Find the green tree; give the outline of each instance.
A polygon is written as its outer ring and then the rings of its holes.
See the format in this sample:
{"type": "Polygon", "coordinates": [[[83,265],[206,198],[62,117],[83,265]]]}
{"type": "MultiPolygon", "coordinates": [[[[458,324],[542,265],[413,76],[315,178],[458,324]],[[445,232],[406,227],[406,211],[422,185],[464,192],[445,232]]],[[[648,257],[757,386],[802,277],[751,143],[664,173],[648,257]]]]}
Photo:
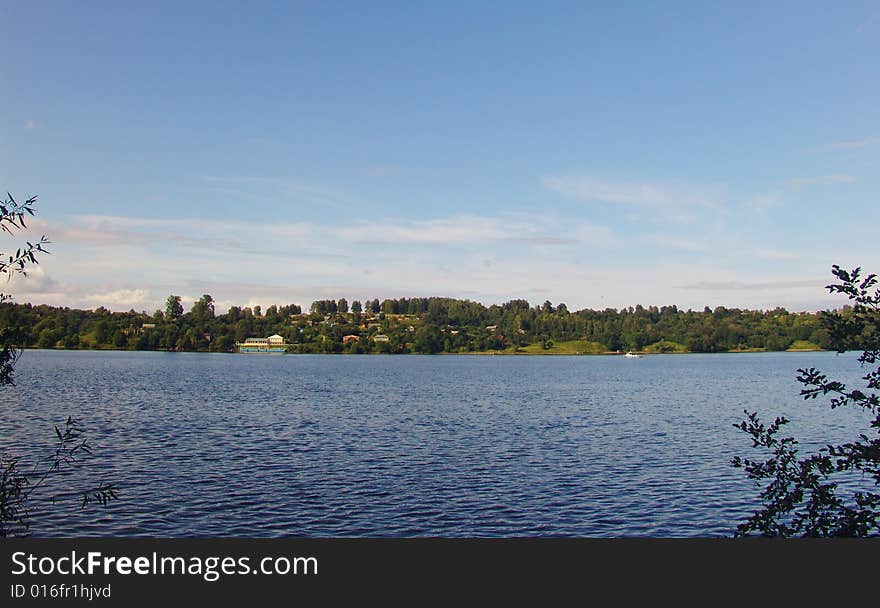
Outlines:
{"type": "Polygon", "coordinates": [[[348,313],[349,309],[348,303],[345,298],[340,298],[337,303],[337,309],[339,313],[348,313]]]}
{"type": "Polygon", "coordinates": [[[432,325],[423,325],[416,331],[413,343],[413,351],[425,354],[434,354],[440,352],[442,348],[442,336],[438,328],[432,325]]]}
{"type": "Polygon", "coordinates": [[[56,334],[52,329],[46,328],[41,331],[38,338],[37,342],[37,346],[41,348],[53,348],[57,342],[57,338],[56,334]]]}
{"type": "Polygon", "coordinates": [[[182,317],[183,313],[183,307],[181,301],[181,296],[171,294],[168,297],[166,301],[165,318],[168,321],[174,321],[182,317]]]}
{"type": "Polygon", "coordinates": [[[113,345],[118,348],[126,347],[127,343],[127,339],[125,334],[120,330],[116,330],[113,336],[113,345]]]}
{"type": "MultiPolygon", "coordinates": [[[[830,396],[830,408],[855,407],[864,409],[872,418],[869,429],[850,442],[827,446],[812,454],[800,455],[798,440],[791,436],[781,437],[779,432],[790,420],[779,416],[768,427],[762,423],[755,412],[746,412],[747,418],[735,426],[750,436],[754,446],[765,454],[763,461],[737,457],[732,460],[733,466],[744,469],[750,479],[766,484],[760,494],[762,508],[737,527],[736,535],[789,536],[876,536],[880,529],[880,428],[880,367],[875,367],[862,377],[866,388],[852,388],[840,381],[832,379],[815,368],[799,369],[797,379],[803,386],[801,394],[805,400],[830,396]],[[861,480],[856,490],[840,484],[843,478],[861,480]]],[[[880,360],[880,292],[877,288],[877,276],[872,274],[862,279],[860,268],[848,272],[835,265],[832,271],[838,282],[826,287],[830,292],[846,295],[854,304],[850,311],[825,313],[823,321],[838,352],[854,349],[863,350],[858,360],[862,366],[876,366],[880,360]]]]}
{"type": "Polygon", "coordinates": [[[355,313],[361,313],[362,311],[362,306],[360,301],[359,300],[355,300],[354,302],[353,300],[351,307],[351,311],[355,313]]]}
{"type": "Polygon", "coordinates": [[[208,294],[204,294],[193,306],[191,310],[191,314],[196,321],[204,321],[215,318],[215,309],[213,297],[208,294]]]}
{"type": "MultiPolygon", "coordinates": [[[[682,345],[673,349],[710,352],[749,348],[766,349],[786,349],[796,340],[808,340],[824,348],[831,348],[831,338],[815,313],[789,313],[781,308],[773,311],[753,311],[723,308],[680,311],[675,307],[641,307],[570,312],[564,304],[531,307],[525,299],[489,306],[466,300],[435,298],[403,298],[360,302],[362,310],[385,309],[387,314],[379,312],[380,333],[402,333],[397,345],[389,342],[392,353],[409,352],[416,328],[426,325],[436,326],[444,335],[440,347],[444,352],[466,352],[511,346],[540,345],[546,339],[558,344],[572,339],[598,342],[607,350],[648,348],[664,340],[682,345]],[[490,334],[484,328],[497,324],[497,331],[490,334]],[[409,320],[396,315],[409,315],[409,320]]],[[[295,318],[303,311],[299,305],[270,306],[257,318],[251,308],[229,307],[227,314],[212,313],[213,299],[206,294],[185,314],[177,296],[172,296],[172,314],[167,320],[164,313],[112,312],[101,307],[93,311],[9,303],[0,306],[0,328],[17,327],[19,346],[108,347],[158,349],[234,350],[234,341],[277,333],[286,337],[286,332],[296,325],[295,342],[305,345],[296,352],[321,351],[320,333],[306,328],[345,308],[346,300],[319,300],[312,303],[310,319],[295,318]]],[[[328,328],[350,319],[326,318],[328,328]]]]}
{"type": "Polygon", "coordinates": [[[270,305],[265,312],[266,319],[270,322],[278,322],[278,318],[279,312],[277,305],[270,305]]]}

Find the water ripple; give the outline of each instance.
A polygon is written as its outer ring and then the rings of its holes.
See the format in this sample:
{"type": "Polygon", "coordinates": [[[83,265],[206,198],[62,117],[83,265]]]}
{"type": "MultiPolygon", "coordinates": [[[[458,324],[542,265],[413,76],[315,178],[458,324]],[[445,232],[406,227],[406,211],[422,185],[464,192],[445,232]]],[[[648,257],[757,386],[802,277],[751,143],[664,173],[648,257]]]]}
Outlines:
{"type": "Polygon", "coordinates": [[[839,375],[859,376],[852,356],[786,354],[655,356],[632,361],[611,357],[426,357],[250,356],[156,353],[27,351],[19,366],[19,385],[0,392],[2,448],[32,457],[51,442],[53,425],[70,414],[86,423],[96,454],[83,469],[66,473],[64,487],[81,487],[91,479],[113,480],[122,487],[122,499],[109,507],[78,510],[74,494],[34,504],[34,535],[159,536],[726,536],[755,507],[755,489],[727,463],[732,455],[748,453],[748,442],[732,427],[745,407],[792,418],[798,431],[818,443],[830,432],[846,439],[863,421],[850,412],[829,413],[820,402],[803,403],[797,396],[796,367],[815,366],[839,375]]]}

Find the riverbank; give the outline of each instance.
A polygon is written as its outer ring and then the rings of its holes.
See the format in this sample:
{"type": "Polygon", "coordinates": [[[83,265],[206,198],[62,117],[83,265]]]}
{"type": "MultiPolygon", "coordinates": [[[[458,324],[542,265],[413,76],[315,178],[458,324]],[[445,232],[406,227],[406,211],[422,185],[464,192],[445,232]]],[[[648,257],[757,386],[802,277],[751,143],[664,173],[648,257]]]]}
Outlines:
{"type": "MultiPolygon", "coordinates": [[[[536,344],[523,347],[510,347],[506,349],[478,351],[473,351],[465,353],[443,353],[447,354],[504,355],[576,356],[587,355],[604,355],[609,356],[622,355],[628,351],[621,350],[606,350],[603,345],[596,342],[580,341],[568,341],[568,342],[536,344]]],[[[683,344],[669,341],[661,341],[640,350],[633,349],[629,352],[642,356],[661,354],[695,354],[699,352],[687,349],[683,344]]],[[[822,352],[826,350],[806,341],[796,341],[789,349],[775,351],[764,348],[749,348],[721,350],[715,352],[732,353],[791,352],[822,352]]]]}
{"type": "Polygon", "coordinates": [[[4,303],[0,310],[0,327],[14,329],[16,339],[24,347],[113,350],[146,350],[192,352],[235,352],[237,342],[282,338],[289,351],[314,352],[478,352],[486,351],[534,354],[612,354],[632,348],[644,353],[746,351],[814,350],[799,345],[834,348],[817,313],[790,313],[781,309],[766,311],[731,310],[723,308],[681,311],[673,307],[569,311],[559,307],[533,307],[520,300],[487,307],[473,302],[439,298],[384,302],[380,312],[341,312],[337,303],[318,302],[311,313],[302,313],[300,306],[270,307],[265,312],[233,307],[225,314],[217,315],[198,307],[187,313],[110,312],[105,309],[79,310],[40,305],[4,303]]]}
{"type": "MultiPolygon", "coordinates": [[[[791,348],[779,351],[760,348],[723,350],[712,353],[702,353],[698,351],[682,350],[657,352],[645,350],[619,351],[602,350],[598,351],[584,351],[552,348],[539,350],[534,348],[525,347],[496,350],[432,353],[438,355],[469,355],[480,356],[493,355],[516,356],[621,356],[628,352],[642,356],[665,354],[740,354],[776,352],[781,353],[833,352],[820,348],[791,348]]],[[[414,352],[398,353],[363,352],[359,353],[347,352],[325,353],[320,352],[312,353],[293,352],[275,353],[242,353],[235,351],[185,350],[105,348],[43,348],[29,347],[22,350],[29,351],[92,352],[145,352],[191,354],[257,355],[339,355],[360,356],[383,355],[404,356],[408,355],[423,356],[427,354],[414,352]]]]}
{"type": "MultiPolygon", "coordinates": [[[[436,353],[442,355],[492,355],[515,356],[623,356],[625,352],[621,351],[586,352],[528,352],[509,350],[501,350],[493,351],[477,351],[454,353],[436,353]]],[[[714,353],[703,353],[696,351],[658,352],[638,351],[627,351],[640,356],[671,355],[714,354],[743,354],[766,353],[798,353],[821,352],[833,352],[826,349],[818,348],[814,349],[788,349],[780,351],[773,351],[766,349],[745,349],[718,351],[714,353]]]]}

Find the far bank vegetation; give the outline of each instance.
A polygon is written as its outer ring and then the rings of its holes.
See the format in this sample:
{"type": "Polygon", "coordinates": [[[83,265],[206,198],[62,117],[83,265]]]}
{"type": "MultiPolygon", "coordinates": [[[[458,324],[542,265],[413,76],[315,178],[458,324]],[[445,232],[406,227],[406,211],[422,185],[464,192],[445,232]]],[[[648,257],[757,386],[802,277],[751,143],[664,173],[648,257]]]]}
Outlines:
{"type": "Polygon", "coordinates": [[[169,296],[165,310],[112,312],[104,308],[86,310],[7,302],[0,305],[0,325],[15,328],[18,346],[45,348],[235,352],[237,343],[250,337],[283,336],[289,353],[492,353],[566,355],[598,354],[630,350],[646,353],[727,352],[814,350],[830,348],[829,337],[821,322],[822,313],[793,313],[781,308],[763,311],[731,309],[680,310],[675,306],[569,311],[565,304],[530,305],[526,300],[515,300],[499,305],[486,306],[472,301],[437,297],[355,301],[350,303],[345,299],[315,301],[306,312],[297,304],[230,308],[225,314],[215,314],[213,297],[205,294],[186,312],[179,296],[169,296]]]}

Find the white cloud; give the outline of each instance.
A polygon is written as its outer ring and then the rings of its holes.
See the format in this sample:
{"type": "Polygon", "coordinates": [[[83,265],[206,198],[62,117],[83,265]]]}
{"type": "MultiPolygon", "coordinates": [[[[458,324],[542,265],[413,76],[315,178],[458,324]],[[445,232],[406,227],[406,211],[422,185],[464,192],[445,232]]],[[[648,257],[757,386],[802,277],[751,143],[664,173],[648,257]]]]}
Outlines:
{"type": "Polygon", "coordinates": [[[28,120],[24,123],[23,127],[24,129],[31,130],[40,128],[41,126],[39,123],[34,120],[28,120]]]}
{"type": "Polygon", "coordinates": [[[763,214],[770,209],[780,205],[782,203],[782,199],[776,194],[765,193],[756,195],[748,199],[746,203],[748,207],[759,213],[763,214]]]}
{"type": "Polygon", "coordinates": [[[317,185],[298,179],[255,176],[205,176],[201,179],[211,191],[249,203],[260,202],[271,204],[280,202],[293,203],[305,206],[319,205],[340,210],[349,210],[363,204],[344,190],[317,185]]]}
{"type": "Polygon", "coordinates": [[[859,148],[873,145],[880,144],[880,137],[869,137],[855,140],[841,141],[832,143],[828,145],[828,148],[835,150],[845,150],[859,148]]]}
{"type": "Polygon", "coordinates": [[[790,188],[794,190],[809,186],[838,184],[855,182],[855,178],[847,174],[832,174],[809,177],[797,177],[789,179],[788,183],[790,188]]]}
{"type": "MultiPolygon", "coordinates": [[[[391,221],[387,220],[362,222],[336,227],[323,227],[332,237],[354,242],[381,244],[415,244],[430,245],[496,242],[503,241],[537,245],[560,245],[576,243],[576,239],[568,236],[566,231],[550,222],[508,217],[490,217],[471,215],[461,215],[429,220],[391,221]]],[[[599,227],[591,226],[594,231],[599,227]]]]}
{"type": "Polygon", "coordinates": [[[790,260],[797,260],[801,258],[801,254],[795,252],[770,249],[753,249],[751,252],[752,256],[761,259],[773,261],[790,260]]]}
{"type": "Polygon", "coordinates": [[[703,252],[708,250],[707,244],[693,239],[685,238],[680,238],[663,235],[649,235],[635,239],[638,242],[650,245],[677,250],[695,252],[703,252]]]}
{"type": "Polygon", "coordinates": [[[189,219],[160,219],[110,216],[82,215],[73,217],[73,225],[64,226],[41,221],[35,224],[42,231],[53,234],[53,239],[96,244],[116,243],[141,246],[159,242],[174,243],[190,246],[242,248],[244,243],[276,243],[293,240],[342,244],[351,243],[441,245],[495,241],[511,241],[540,245],[569,244],[577,241],[567,233],[580,234],[578,229],[590,231],[592,240],[608,233],[608,229],[598,225],[582,223],[577,225],[575,230],[544,218],[514,217],[494,217],[463,215],[427,220],[381,220],[357,221],[344,224],[318,224],[310,222],[290,222],[270,223],[189,219]]]}
{"type": "Polygon", "coordinates": [[[144,289],[118,289],[109,292],[93,293],[87,294],[83,299],[87,302],[118,310],[128,308],[134,308],[136,309],[144,304],[150,295],[148,290],[144,289]]]}
{"type": "Polygon", "coordinates": [[[705,291],[759,291],[801,289],[808,288],[820,291],[828,281],[819,279],[789,280],[782,279],[775,281],[752,282],[735,280],[718,281],[708,280],[677,286],[681,289],[689,289],[705,291]]]}
{"type": "Polygon", "coordinates": [[[587,223],[567,225],[545,218],[523,216],[491,217],[468,215],[422,220],[378,220],[337,225],[305,222],[280,223],[84,215],[65,222],[37,221],[35,228],[50,235],[56,255],[49,261],[68,284],[58,288],[55,296],[31,290],[19,294],[35,301],[90,307],[101,305],[115,309],[160,307],[169,292],[193,299],[210,292],[221,301],[240,305],[256,299],[264,304],[297,302],[307,305],[312,297],[339,297],[358,289],[381,296],[395,282],[402,259],[419,267],[416,293],[436,292],[420,279],[432,276],[431,266],[455,268],[462,251],[503,248],[512,252],[545,250],[603,240],[611,233],[607,228],[587,223]]]}
{"type": "Polygon", "coordinates": [[[578,239],[584,242],[602,244],[606,244],[614,239],[614,234],[612,230],[605,226],[589,223],[581,223],[576,232],[578,239]]]}
{"type": "Polygon", "coordinates": [[[539,293],[575,308],[656,304],[768,307],[796,304],[809,294],[812,301],[823,296],[822,288],[795,290],[765,275],[784,261],[788,275],[804,276],[814,259],[806,260],[786,251],[754,249],[742,235],[710,232],[705,224],[663,229],[663,233],[617,232],[601,224],[537,214],[467,215],[410,220],[395,218],[341,223],[237,221],[99,216],[75,216],[68,221],[38,224],[53,239],[52,253],[39,266],[57,280],[14,285],[16,300],[91,308],[103,306],[116,310],[162,308],[169,292],[180,295],[189,303],[208,292],[216,298],[220,312],[230,305],[298,303],[306,307],[313,299],[346,297],[352,299],[437,295],[469,298],[490,303],[539,293]],[[725,269],[737,268],[740,275],[725,274],[725,269]],[[238,248],[217,245],[235,242],[238,248]]]}
{"type": "Polygon", "coordinates": [[[43,266],[35,265],[31,265],[26,268],[26,275],[18,273],[9,276],[5,286],[0,285],[0,289],[13,292],[24,291],[32,293],[47,293],[56,290],[58,286],[58,282],[50,277],[46,272],[43,266]]]}
{"type": "Polygon", "coordinates": [[[0,292],[12,296],[14,302],[32,302],[62,305],[71,300],[63,286],[57,281],[50,277],[42,265],[36,266],[27,267],[27,275],[17,274],[11,276],[4,284],[0,284],[0,292]]]}
{"type": "Polygon", "coordinates": [[[496,218],[483,218],[475,216],[455,217],[423,221],[391,222],[386,221],[376,222],[360,222],[356,224],[331,229],[337,237],[353,241],[387,243],[406,243],[433,244],[462,243],[489,239],[495,240],[519,234],[519,227],[508,226],[496,218]]]}
{"type": "Polygon", "coordinates": [[[722,206],[723,192],[720,187],[705,186],[699,187],[680,181],[657,183],[637,181],[624,181],[586,175],[548,175],[541,178],[544,187],[567,198],[589,202],[602,202],[616,204],[660,208],[675,208],[698,207],[716,209],[722,206]]]}

